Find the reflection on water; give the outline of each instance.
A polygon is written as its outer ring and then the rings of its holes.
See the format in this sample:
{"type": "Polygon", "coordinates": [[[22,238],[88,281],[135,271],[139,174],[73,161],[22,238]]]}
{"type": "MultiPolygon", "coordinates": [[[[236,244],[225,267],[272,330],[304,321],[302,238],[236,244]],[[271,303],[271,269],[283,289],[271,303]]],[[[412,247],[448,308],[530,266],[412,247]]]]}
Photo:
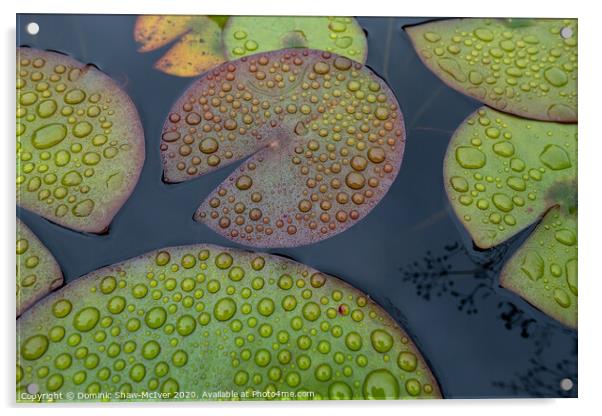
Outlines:
{"type": "MultiPolygon", "coordinates": [[[[446,397],[574,397],[577,391],[576,333],[565,329],[511,293],[498,287],[498,275],[503,264],[517,247],[518,239],[485,251],[476,250],[449,207],[442,181],[442,163],[451,134],[460,123],[481,104],[447,87],[421,63],[401,26],[430,19],[361,17],[357,19],[368,34],[369,51],[367,65],[386,80],[398,100],[406,121],[407,137],[404,159],[398,176],[386,196],[364,220],[340,235],[317,244],[289,249],[270,250],[339,277],[370,295],[412,334],[438,379],[446,397]],[[565,378],[572,378],[575,387],[567,392],[560,390],[559,382],[565,378]]],[[[91,271],[161,247],[203,242],[240,248],[192,219],[192,215],[202,200],[236,168],[236,164],[192,181],[175,185],[163,184],[159,150],[160,135],[165,117],[174,102],[193,80],[170,76],[152,68],[165,50],[139,54],[132,35],[135,16],[119,15],[19,15],[16,43],[65,53],[81,61],[94,63],[123,86],[138,108],[144,127],[146,143],[146,161],[137,188],[115,218],[108,233],[101,236],[78,233],[62,228],[24,210],[17,214],[40,238],[56,257],[65,275],[65,281],[70,282],[91,271]],[[38,22],[41,28],[39,36],[29,36],[24,28],[30,20],[38,22]]]]}
{"type": "MultiPolygon", "coordinates": [[[[577,397],[578,388],[577,365],[577,337],[575,333],[568,334],[572,339],[573,346],[561,358],[552,356],[547,352],[559,335],[557,331],[562,331],[555,327],[546,326],[542,328],[538,327],[537,332],[531,336],[535,349],[534,353],[529,357],[529,367],[525,370],[517,373],[515,377],[507,380],[493,382],[493,386],[505,391],[510,395],[527,395],[531,397],[577,397]],[[563,381],[567,379],[571,381],[570,388],[566,390],[562,387],[563,381]]],[[[572,332],[567,330],[563,331],[572,332]]]]}
{"type": "Polygon", "coordinates": [[[502,261],[508,249],[508,245],[502,244],[479,254],[469,250],[458,241],[444,246],[443,252],[439,254],[433,254],[431,250],[427,251],[423,257],[399,269],[405,282],[409,282],[415,285],[417,295],[428,301],[434,296],[439,297],[447,295],[457,299],[457,307],[459,311],[463,311],[470,315],[478,312],[478,301],[485,299],[493,294],[492,283],[503,265],[502,261]],[[469,267],[458,268],[455,259],[460,257],[465,257],[470,260],[469,267]]]}
{"type": "MultiPolygon", "coordinates": [[[[527,397],[577,397],[578,386],[577,361],[577,333],[554,322],[540,322],[529,313],[511,301],[502,300],[497,303],[497,319],[494,324],[503,324],[503,328],[510,332],[509,336],[518,336],[528,341],[532,348],[527,367],[506,380],[493,380],[491,385],[505,392],[510,396],[527,397]],[[562,355],[558,355],[553,349],[554,343],[565,336],[570,338],[569,348],[562,355]],[[570,388],[565,390],[561,385],[562,380],[570,379],[570,388]]],[[[436,254],[429,250],[420,258],[399,269],[403,281],[411,284],[415,287],[416,295],[429,302],[435,298],[449,297],[456,302],[457,310],[469,315],[478,313],[480,302],[498,294],[496,290],[497,278],[509,250],[509,244],[503,244],[488,250],[470,250],[457,241],[443,246],[443,250],[436,254]],[[461,263],[468,267],[457,267],[461,263]]]]}

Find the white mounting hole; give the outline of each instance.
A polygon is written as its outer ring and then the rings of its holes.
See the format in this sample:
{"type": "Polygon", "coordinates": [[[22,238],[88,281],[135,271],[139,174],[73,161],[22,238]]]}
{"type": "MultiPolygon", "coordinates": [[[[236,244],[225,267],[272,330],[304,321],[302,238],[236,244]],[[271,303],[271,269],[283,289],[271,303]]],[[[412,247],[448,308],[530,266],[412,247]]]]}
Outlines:
{"type": "Polygon", "coordinates": [[[562,38],[567,39],[572,37],[573,35],[573,30],[569,27],[565,27],[563,28],[562,28],[560,33],[562,38]]]}
{"type": "Polygon", "coordinates": [[[34,383],[30,383],[27,387],[26,389],[28,394],[37,394],[39,391],[38,385],[34,383]]]}
{"type": "Polygon", "coordinates": [[[565,378],[561,380],[560,385],[561,389],[565,391],[569,391],[573,388],[573,384],[572,380],[568,378],[565,378]]]}
{"type": "Polygon", "coordinates": [[[27,33],[31,35],[36,35],[38,34],[40,29],[39,25],[35,22],[31,22],[27,24],[26,29],[27,33]]]}

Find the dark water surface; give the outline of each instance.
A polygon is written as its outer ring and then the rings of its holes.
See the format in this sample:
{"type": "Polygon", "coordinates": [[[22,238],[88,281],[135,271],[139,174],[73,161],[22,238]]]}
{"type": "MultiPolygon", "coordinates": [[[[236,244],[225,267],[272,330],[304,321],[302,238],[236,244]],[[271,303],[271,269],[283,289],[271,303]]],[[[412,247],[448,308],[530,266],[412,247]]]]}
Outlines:
{"type": "MultiPolygon", "coordinates": [[[[404,159],[398,177],[383,200],[364,220],[345,232],[313,245],[288,249],[263,250],[286,256],[341,278],[370,295],[404,326],[426,357],[447,398],[538,397],[577,397],[577,333],[561,326],[516,296],[498,287],[498,274],[503,264],[533,228],[526,230],[510,242],[486,251],[476,250],[449,206],[442,183],[442,163],[448,142],[455,128],[481,104],[447,87],[419,61],[402,26],[428,20],[423,18],[358,18],[368,35],[369,50],[367,64],[387,81],[400,103],[406,121],[407,137],[404,159]],[[560,388],[560,380],[570,378],[575,386],[567,393],[560,388]]],[[[133,37],[134,15],[18,15],[17,20],[17,45],[61,51],[84,63],[93,63],[123,86],[138,108],[146,135],[146,161],[138,184],[133,194],[114,219],[107,235],[87,235],[65,229],[23,209],[18,209],[17,215],[33,230],[56,257],[68,282],[100,267],[124,260],[161,247],[197,243],[210,243],[232,247],[236,244],[219,236],[204,225],[194,222],[192,216],[201,201],[236,168],[236,164],[188,182],[168,185],[163,183],[159,146],[162,125],[171,106],[193,79],[169,76],[152,68],[165,49],[143,54],[138,53],[133,37]],[[27,35],[24,27],[33,20],[41,26],[38,36],[27,35]]]]}

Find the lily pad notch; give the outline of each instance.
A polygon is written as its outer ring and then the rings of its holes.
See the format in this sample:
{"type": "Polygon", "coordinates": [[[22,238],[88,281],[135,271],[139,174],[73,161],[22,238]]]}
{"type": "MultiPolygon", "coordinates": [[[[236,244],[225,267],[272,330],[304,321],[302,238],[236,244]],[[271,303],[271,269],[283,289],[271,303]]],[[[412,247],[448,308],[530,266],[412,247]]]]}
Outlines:
{"type": "Polygon", "coordinates": [[[445,157],[444,168],[444,183],[452,207],[478,247],[489,248],[502,243],[533,223],[538,223],[534,232],[505,265],[501,273],[501,285],[513,291],[553,318],[574,329],[577,324],[577,125],[528,120],[482,107],[466,119],[453,135],[445,157]]]}
{"type": "Polygon", "coordinates": [[[196,212],[195,218],[230,240],[247,245],[263,247],[288,247],[313,243],[340,233],[366,216],[384,196],[393,182],[401,164],[405,142],[405,129],[399,104],[385,82],[366,67],[349,59],[326,52],[306,49],[290,49],[254,55],[223,64],[193,83],[172,108],[163,128],[161,150],[165,181],[181,182],[209,173],[242,159],[246,159],[240,167],[209,195],[196,212]]]}
{"type": "Polygon", "coordinates": [[[477,245],[482,248],[492,247],[505,241],[532,223],[539,222],[534,232],[505,265],[501,273],[500,284],[517,294],[553,318],[572,328],[577,326],[577,125],[577,118],[577,19],[449,19],[412,26],[406,29],[417,53],[426,66],[449,86],[490,106],[496,110],[484,107],[469,116],[453,135],[445,159],[444,171],[445,187],[452,206],[477,245]]]}

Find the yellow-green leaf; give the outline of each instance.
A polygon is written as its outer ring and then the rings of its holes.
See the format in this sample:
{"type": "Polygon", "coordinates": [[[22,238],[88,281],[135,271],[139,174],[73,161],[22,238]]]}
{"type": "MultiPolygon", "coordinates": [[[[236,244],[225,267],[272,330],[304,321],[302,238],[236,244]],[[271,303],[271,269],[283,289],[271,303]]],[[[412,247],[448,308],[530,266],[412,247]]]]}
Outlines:
{"type": "Polygon", "coordinates": [[[367,57],[367,40],[361,27],[353,17],[271,16],[233,16],[228,21],[224,29],[224,44],[225,52],[229,59],[235,59],[248,55],[275,50],[293,48],[308,48],[327,51],[364,63],[367,57]]]}
{"type": "Polygon", "coordinates": [[[479,247],[488,248],[503,242],[540,218],[547,210],[556,205],[567,207],[576,207],[577,143],[577,125],[528,120],[483,107],[468,117],[456,131],[451,140],[445,157],[444,168],[445,188],[455,212],[479,247]]]}
{"type": "Polygon", "coordinates": [[[63,226],[80,231],[99,233],[105,231],[136,185],[145,158],[143,129],[135,106],[127,94],[109,77],[91,65],[85,65],[65,55],[29,48],[18,48],[17,53],[16,134],[17,204],[63,226]]]}
{"type": "Polygon", "coordinates": [[[135,27],[135,39],[140,45],[139,52],[145,52],[152,51],[169,44],[175,42],[169,49],[155,64],[155,68],[168,74],[185,77],[196,76],[225,61],[222,45],[222,27],[225,21],[223,16],[152,16],[144,15],[138,17],[135,27]]]}
{"type": "MultiPolygon", "coordinates": [[[[207,245],[166,248],[99,270],[76,280],[38,303],[17,320],[17,392],[31,391],[32,384],[39,393],[72,393],[76,400],[95,401],[220,400],[219,392],[234,392],[238,396],[224,399],[262,400],[266,398],[333,399],[385,399],[440,398],[440,392],[436,381],[416,346],[394,320],[380,307],[361,292],[338,279],[321,273],[309,267],[281,257],[207,245]],[[107,396],[79,396],[79,393],[111,393],[107,396]]],[[[74,400],[63,394],[63,401],[74,400]]]]}
{"type": "Polygon", "coordinates": [[[52,255],[48,250],[28,227],[17,218],[16,223],[16,286],[17,290],[16,297],[16,313],[18,317],[27,309],[37,301],[53,290],[61,286],[63,282],[63,277],[60,268],[52,255]]]}
{"type": "Polygon", "coordinates": [[[469,18],[436,21],[406,28],[421,61],[448,85],[496,109],[534,119],[568,122],[577,121],[577,19],[475,19],[469,18]]]}
{"type": "Polygon", "coordinates": [[[549,210],[540,224],[531,236],[506,264],[501,274],[500,282],[502,286],[516,293],[551,317],[572,328],[577,328],[578,295],[577,260],[577,212],[570,212],[563,208],[556,206],[549,210]]]}

